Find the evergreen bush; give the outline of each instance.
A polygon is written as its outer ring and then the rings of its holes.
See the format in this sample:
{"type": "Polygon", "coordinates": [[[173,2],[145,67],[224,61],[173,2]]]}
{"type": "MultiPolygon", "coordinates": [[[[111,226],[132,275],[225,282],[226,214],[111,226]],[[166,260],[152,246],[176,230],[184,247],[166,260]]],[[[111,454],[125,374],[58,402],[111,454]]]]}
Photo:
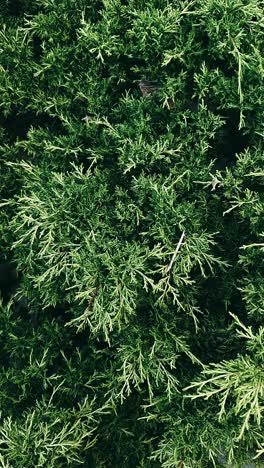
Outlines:
{"type": "Polygon", "coordinates": [[[0,167],[1,171],[0,252],[0,465],[4,468],[66,467],[125,468],[239,467],[254,457],[254,466],[264,466],[264,276],[263,48],[264,1],[258,0],[30,0],[1,0],[0,5],[0,167]]]}

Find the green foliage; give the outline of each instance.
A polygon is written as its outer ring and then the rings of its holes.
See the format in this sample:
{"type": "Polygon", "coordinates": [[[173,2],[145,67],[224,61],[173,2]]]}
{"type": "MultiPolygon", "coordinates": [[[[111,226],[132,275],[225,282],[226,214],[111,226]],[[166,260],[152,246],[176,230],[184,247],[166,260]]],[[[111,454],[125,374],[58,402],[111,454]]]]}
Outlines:
{"type": "Polygon", "coordinates": [[[69,466],[80,466],[83,461],[79,455],[81,451],[90,447],[96,442],[92,434],[96,428],[93,411],[88,404],[84,405],[77,411],[68,412],[62,411],[48,402],[43,401],[28,413],[22,415],[21,420],[14,421],[10,418],[4,419],[1,431],[1,442],[3,457],[3,464],[5,459],[11,462],[13,467],[30,466],[64,467],[65,463],[69,466]]]}
{"type": "Polygon", "coordinates": [[[119,467],[170,468],[238,466],[252,457],[261,465],[264,456],[263,425],[263,254],[264,250],[263,195],[263,0],[202,0],[173,2],[168,0],[93,0],[25,0],[7,1],[0,3],[0,250],[1,262],[14,260],[20,280],[15,294],[1,290],[0,317],[0,465],[4,467],[119,467]],[[141,80],[159,80],[160,86],[157,93],[143,97],[138,86],[141,80]]]}

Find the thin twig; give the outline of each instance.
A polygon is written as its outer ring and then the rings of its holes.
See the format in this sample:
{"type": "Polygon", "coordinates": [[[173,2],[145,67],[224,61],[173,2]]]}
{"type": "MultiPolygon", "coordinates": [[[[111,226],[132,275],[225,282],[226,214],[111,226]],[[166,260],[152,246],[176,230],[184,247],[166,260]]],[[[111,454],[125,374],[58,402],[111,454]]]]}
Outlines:
{"type": "Polygon", "coordinates": [[[176,248],[169,265],[168,266],[165,272],[165,274],[168,274],[172,268],[174,262],[177,254],[179,250],[181,245],[183,242],[185,236],[185,232],[183,232],[178,243],[176,248]]]}
{"type": "Polygon", "coordinates": [[[98,285],[93,293],[92,297],[86,309],[86,313],[90,310],[93,305],[94,302],[98,294],[99,290],[99,287],[101,286],[98,285]]]}

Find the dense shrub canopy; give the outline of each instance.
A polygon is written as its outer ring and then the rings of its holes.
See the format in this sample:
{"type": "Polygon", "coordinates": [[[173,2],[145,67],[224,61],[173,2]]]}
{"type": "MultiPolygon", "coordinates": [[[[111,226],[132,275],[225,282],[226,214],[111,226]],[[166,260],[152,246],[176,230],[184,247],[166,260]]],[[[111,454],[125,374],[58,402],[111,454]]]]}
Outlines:
{"type": "Polygon", "coordinates": [[[5,468],[47,467],[148,468],[238,466],[252,456],[260,464],[264,454],[264,327],[264,275],[263,48],[264,1],[254,0],[92,0],[2,0],[0,7],[0,168],[1,172],[0,251],[0,362],[0,465],[5,468]],[[158,82],[156,92],[142,93],[139,84],[143,80],[158,82]]]}

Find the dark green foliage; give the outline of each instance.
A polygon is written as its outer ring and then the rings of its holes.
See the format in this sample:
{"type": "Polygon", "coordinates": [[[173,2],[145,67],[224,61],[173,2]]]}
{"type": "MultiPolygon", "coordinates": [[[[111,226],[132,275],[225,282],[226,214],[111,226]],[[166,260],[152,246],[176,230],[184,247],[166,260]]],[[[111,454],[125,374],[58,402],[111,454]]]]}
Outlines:
{"type": "Polygon", "coordinates": [[[0,264],[13,274],[0,277],[0,465],[6,468],[56,467],[133,468],[204,468],[224,465],[238,467],[252,457],[263,467],[264,447],[263,432],[264,377],[263,372],[264,263],[263,62],[263,0],[201,0],[176,2],[165,0],[74,0],[5,0],[0,3],[0,197],[0,264]],[[138,83],[144,80],[158,82],[156,92],[143,96],[138,83]]]}

